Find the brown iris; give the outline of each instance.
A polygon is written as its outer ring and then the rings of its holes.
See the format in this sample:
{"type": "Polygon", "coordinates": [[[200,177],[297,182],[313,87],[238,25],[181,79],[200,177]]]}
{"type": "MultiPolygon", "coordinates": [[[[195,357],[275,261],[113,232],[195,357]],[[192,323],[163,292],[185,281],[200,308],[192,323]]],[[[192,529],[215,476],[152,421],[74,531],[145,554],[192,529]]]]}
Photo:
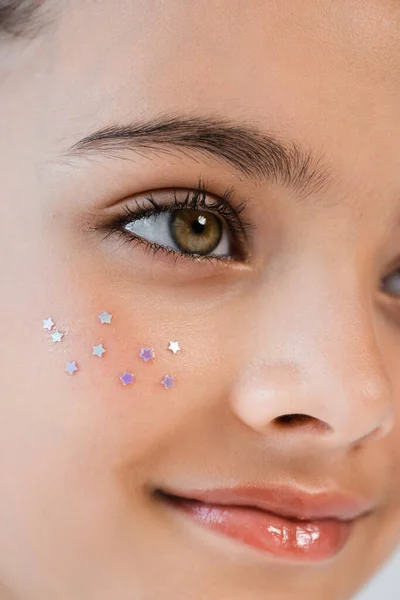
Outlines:
{"type": "Polygon", "coordinates": [[[203,255],[212,253],[219,245],[222,235],[223,230],[221,220],[215,215],[206,211],[182,209],[174,212],[171,219],[171,233],[180,250],[187,253],[199,254],[203,255]]]}

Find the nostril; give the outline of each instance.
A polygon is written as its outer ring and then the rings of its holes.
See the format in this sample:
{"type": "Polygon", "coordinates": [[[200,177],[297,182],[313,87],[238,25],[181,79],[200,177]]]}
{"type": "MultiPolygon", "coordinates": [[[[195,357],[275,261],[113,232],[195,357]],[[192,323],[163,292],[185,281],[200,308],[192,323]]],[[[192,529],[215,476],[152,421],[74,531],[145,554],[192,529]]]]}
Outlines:
{"type": "Polygon", "coordinates": [[[309,422],[313,418],[308,415],[302,414],[297,414],[293,413],[295,414],[290,414],[282,415],[276,418],[274,421],[280,425],[302,425],[309,422]]]}
{"type": "Polygon", "coordinates": [[[279,426],[284,427],[305,427],[320,431],[321,432],[326,432],[331,429],[328,424],[320,420],[309,415],[296,413],[282,415],[274,419],[275,423],[279,426]]]}

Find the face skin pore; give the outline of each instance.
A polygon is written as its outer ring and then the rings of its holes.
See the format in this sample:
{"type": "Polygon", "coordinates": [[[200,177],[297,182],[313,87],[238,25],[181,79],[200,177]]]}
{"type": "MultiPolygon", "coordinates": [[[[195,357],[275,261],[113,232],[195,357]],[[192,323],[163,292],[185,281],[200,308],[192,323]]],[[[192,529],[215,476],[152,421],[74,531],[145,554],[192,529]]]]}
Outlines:
{"type": "Polygon", "coordinates": [[[400,4],[394,0],[219,1],[77,0],[49,4],[45,27],[34,35],[0,38],[1,275],[0,502],[0,600],[196,600],[349,599],[387,559],[400,540],[400,194],[400,4]],[[371,509],[356,521],[342,551],[325,561],[304,563],[281,559],[204,528],[169,507],[154,491],[242,486],[293,486],[311,494],[327,490],[363,497],[371,509]],[[208,191],[193,228],[209,227],[191,256],[176,249],[191,243],[187,221],[191,198],[203,187],[208,191]],[[177,202],[175,237],[166,248],[168,208],[177,202]],[[54,344],[42,321],[51,317],[64,338],[54,344]],[[154,210],[154,202],[164,210],[143,220],[127,222],[127,215],[154,210]],[[208,235],[219,241],[219,256],[207,256],[208,235]],[[154,348],[155,358],[147,363],[139,357],[140,348],[154,348]],[[74,360],[80,369],[71,376],[64,368],[74,360]],[[131,386],[118,379],[125,373],[136,375],[131,386]],[[167,375],[174,378],[174,386],[166,390],[161,381],[167,375]],[[98,315],[106,310],[113,322],[103,325],[98,315]],[[100,343],[107,350],[101,358],[91,352],[100,343]],[[169,351],[170,341],[179,342],[180,352],[169,351]]]}

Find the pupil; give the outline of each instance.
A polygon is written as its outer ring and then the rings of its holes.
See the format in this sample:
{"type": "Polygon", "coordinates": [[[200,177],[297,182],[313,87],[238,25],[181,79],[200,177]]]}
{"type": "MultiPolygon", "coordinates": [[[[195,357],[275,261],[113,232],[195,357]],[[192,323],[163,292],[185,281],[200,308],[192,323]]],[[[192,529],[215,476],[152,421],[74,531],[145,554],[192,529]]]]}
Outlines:
{"type": "Polygon", "coordinates": [[[199,216],[192,224],[192,229],[193,233],[200,235],[204,233],[204,230],[206,226],[206,218],[202,216],[199,216]]]}

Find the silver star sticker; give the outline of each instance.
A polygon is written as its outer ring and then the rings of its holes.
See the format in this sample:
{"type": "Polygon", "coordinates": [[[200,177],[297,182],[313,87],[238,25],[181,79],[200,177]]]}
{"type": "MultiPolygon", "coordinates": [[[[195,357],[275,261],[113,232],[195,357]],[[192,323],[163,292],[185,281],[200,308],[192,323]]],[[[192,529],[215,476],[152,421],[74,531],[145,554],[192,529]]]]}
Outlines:
{"type": "Polygon", "coordinates": [[[99,315],[99,318],[102,324],[109,324],[111,323],[112,315],[106,312],[104,312],[99,315]]]}
{"type": "Polygon", "coordinates": [[[51,334],[51,336],[53,343],[61,342],[64,335],[64,334],[57,330],[55,332],[51,334]]]}
{"type": "Polygon", "coordinates": [[[49,318],[43,321],[43,329],[50,331],[51,331],[53,327],[56,324],[51,320],[53,319],[49,318]]]}
{"type": "Polygon", "coordinates": [[[102,357],[102,356],[106,351],[101,343],[100,345],[93,346],[93,355],[100,357],[102,357]]]}
{"type": "Polygon", "coordinates": [[[170,341],[169,348],[167,348],[175,354],[179,351],[181,351],[181,349],[179,343],[180,342],[170,341]]]}
{"type": "Polygon", "coordinates": [[[72,375],[74,374],[74,372],[78,371],[78,367],[77,366],[76,361],[67,362],[67,363],[65,371],[72,375]]]}

